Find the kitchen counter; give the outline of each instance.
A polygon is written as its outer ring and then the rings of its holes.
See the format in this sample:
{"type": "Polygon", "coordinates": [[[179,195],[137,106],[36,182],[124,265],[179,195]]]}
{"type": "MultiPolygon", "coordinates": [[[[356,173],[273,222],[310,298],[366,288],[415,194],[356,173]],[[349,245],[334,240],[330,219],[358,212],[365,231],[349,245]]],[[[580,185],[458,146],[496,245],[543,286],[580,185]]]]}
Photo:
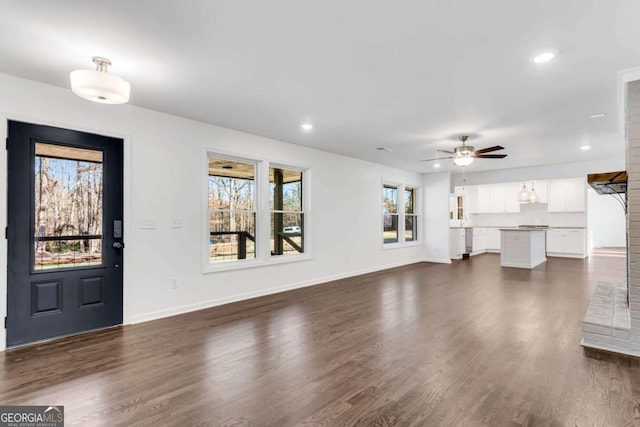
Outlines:
{"type": "Polygon", "coordinates": [[[523,228],[500,228],[501,236],[501,266],[532,269],[546,261],[546,246],[545,242],[546,236],[546,228],[525,227],[523,228]]]}

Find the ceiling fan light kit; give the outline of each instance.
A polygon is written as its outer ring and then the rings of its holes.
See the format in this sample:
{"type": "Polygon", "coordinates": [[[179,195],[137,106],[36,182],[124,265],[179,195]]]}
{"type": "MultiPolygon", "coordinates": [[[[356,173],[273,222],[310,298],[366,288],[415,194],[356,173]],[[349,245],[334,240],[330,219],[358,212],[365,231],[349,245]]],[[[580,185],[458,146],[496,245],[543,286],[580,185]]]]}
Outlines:
{"type": "Polygon", "coordinates": [[[488,153],[504,149],[504,147],[500,146],[487,147],[483,149],[475,150],[473,146],[467,146],[466,142],[469,136],[463,135],[458,138],[462,142],[462,146],[456,147],[454,151],[440,150],[436,151],[448,154],[451,156],[421,160],[421,162],[431,161],[445,159],[453,159],[455,165],[465,167],[471,165],[475,158],[485,158],[498,159],[507,157],[507,154],[486,154],[488,153]]]}
{"type": "Polygon", "coordinates": [[[75,70],[70,73],[71,89],[77,95],[85,99],[99,103],[112,104],[123,104],[129,102],[130,90],[130,84],[119,76],[108,73],[108,68],[111,64],[110,60],[102,57],[93,57],[92,59],[96,66],[96,70],[75,70]]]}

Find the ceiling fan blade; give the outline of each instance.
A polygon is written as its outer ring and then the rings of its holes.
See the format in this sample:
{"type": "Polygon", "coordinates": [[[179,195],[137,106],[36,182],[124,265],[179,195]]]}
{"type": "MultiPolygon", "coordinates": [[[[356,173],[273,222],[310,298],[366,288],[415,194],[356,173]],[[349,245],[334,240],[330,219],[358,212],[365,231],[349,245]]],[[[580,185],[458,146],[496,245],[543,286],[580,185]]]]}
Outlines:
{"type": "Polygon", "coordinates": [[[504,147],[500,146],[492,146],[494,147],[483,148],[485,149],[480,149],[475,151],[476,154],[482,154],[500,150],[504,149],[504,147]]]}
{"type": "Polygon", "coordinates": [[[436,150],[436,151],[444,153],[453,155],[454,153],[455,152],[444,150],[436,150]]]}
{"type": "Polygon", "coordinates": [[[439,160],[447,159],[451,159],[454,157],[442,157],[438,158],[428,159],[420,160],[420,162],[425,162],[439,160]]]}
{"type": "Polygon", "coordinates": [[[507,157],[507,155],[505,154],[483,154],[477,155],[477,154],[473,156],[476,158],[484,158],[499,159],[507,157]]]}

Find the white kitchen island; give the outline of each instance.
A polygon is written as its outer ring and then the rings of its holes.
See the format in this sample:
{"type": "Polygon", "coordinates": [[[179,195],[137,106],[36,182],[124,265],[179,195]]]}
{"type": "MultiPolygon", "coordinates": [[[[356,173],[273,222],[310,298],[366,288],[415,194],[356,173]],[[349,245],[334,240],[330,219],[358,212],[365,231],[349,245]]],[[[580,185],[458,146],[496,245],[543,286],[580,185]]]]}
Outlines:
{"type": "Polygon", "coordinates": [[[532,269],[537,266],[546,261],[546,230],[537,228],[505,228],[501,230],[501,266],[532,269]]]}

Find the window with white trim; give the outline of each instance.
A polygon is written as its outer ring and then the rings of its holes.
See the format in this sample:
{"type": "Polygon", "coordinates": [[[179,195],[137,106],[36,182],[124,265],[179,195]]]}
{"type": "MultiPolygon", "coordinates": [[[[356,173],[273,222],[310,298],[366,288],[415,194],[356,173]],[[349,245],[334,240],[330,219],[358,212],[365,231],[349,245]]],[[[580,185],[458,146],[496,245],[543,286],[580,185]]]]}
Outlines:
{"type": "Polygon", "coordinates": [[[405,225],[404,238],[406,242],[418,240],[417,231],[418,217],[416,207],[416,189],[411,187],[405,186],[404,193],[404,202],[405,210],[404,208],[405,216],[404,223],[405,225]]]}
{"type": "Polygon", "coordinates": [[[256,259],[256,164],[252,163],[213,157],[208,158],[208,200],[209,222],[209,259],[211,264],[247,259],[256,259]]]}
{"type": "Polygon", "coordinates": [[[269,170],[271,237],[271,256],[292,255],[304,253],[304,216],[303,193],[303,171],[288,168],[271,166],[269,170]]]}
{"type": "Polygon", "coordinates": [[[415,187],[402,184],[384,182],[382,188],[382,221],[383,243],[396,245],[418,241],[419,207],[419,203],[418,199],[419,189],[415,187]]]}
{"type": "Polygon", "coordinates": [[[256,159],[249,159],[213,153],[206,151],[207,182],[206,187],[206,251],[203,255],[206,271],[216,271],[262,265],[271,262],[286,262],[307,259],[309,251],[306,247],[306,214],[309,208],[305,195],[308,170],[291,166],[287,166],[256,159]]]}
{"type": "Polygon", "coordinates": [[[384,243],[398,243],[398,187],[395,185],[387,184],[383,184],[383,239],[384,243]]]}

